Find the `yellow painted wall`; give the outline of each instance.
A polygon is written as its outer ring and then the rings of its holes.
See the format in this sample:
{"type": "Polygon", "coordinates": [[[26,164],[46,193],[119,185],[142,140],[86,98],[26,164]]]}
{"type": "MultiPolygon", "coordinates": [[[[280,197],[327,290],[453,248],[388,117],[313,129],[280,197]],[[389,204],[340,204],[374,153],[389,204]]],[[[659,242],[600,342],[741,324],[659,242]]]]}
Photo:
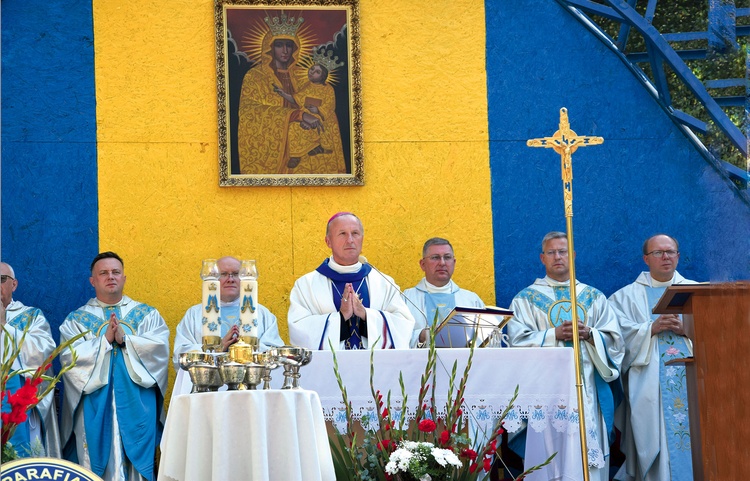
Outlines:
{"type": "Polygon", "coordinates": [[[365,226],[364,253],[372,264],[393,277],[402,288],[413,286],[423,275],[418,265],[423,241],[435,235],[451,239],[458,261],[454,280],[461,286],[476,292],[489,304],[495,303],[486,97],[484,3],[478,0],[360,0],[365,187],[218,187],[217,110],[213,2],[204,0],[129,1],[94,0],[94,17],[98,144],[100,250],[116,250],[126,260],[127,294],[159,309],[173,332],[188,306],[200,302],[200,265],[203,258],[230,255],[258,260],[260,301],[277,315],[283,338],[287,339],[286,319],[289,292],[296,278],[313,269],[329,254],[323,241],[326,219],[340,209],[358,213],[365,226]]]}

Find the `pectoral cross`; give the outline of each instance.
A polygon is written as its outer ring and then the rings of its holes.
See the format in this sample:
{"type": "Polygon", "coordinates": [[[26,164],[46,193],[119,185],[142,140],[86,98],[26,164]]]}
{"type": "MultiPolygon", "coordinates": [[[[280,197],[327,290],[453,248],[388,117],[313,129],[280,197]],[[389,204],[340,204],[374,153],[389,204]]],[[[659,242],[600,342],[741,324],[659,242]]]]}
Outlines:
{"type": "MultiPolygon", "coordinates": [[[[601,137],[579,136],[570,128],[566,107],[560,108],[560,118],[559,129],[552,136],[527,140],[527,146],[536,147],[553,148],[561,157],[561,167],[563,184],[564,204],[567,229],[567,240],[569,256],[570,291],[571,302],[575,305],[577,298],[575,277],[575,262],[572,219],[573,213],[572,204],[573,200],[572,187],[572,154],[580,147],[602,144],[605,140],[601,137]]],[[[588,456],[586,437],[581,350],[578,331],[578,309],[572,308],[571,312],[573,332],[573,346],[575,359],[576,383],[579,413],[579,430],[584,481],[589,481],[588,456]]],[[[598,412],[593,414],[598,417],[598,412]]]]}
{"type": "Polygon", "coordinates": [[[565,213],[566,217],[572,217],[572,155],[579,147],[583,147],[602,144],[605,140],[601,137],[583,136],[578,136],[570,127],[567,112],[567,108],[560,108],[560,118],[559,129],[550,137],[546,137],[527,140],[527,146],[532,147],[541,147],[554,149],[561,157],[561,166],[563,185],[565,213]]]}

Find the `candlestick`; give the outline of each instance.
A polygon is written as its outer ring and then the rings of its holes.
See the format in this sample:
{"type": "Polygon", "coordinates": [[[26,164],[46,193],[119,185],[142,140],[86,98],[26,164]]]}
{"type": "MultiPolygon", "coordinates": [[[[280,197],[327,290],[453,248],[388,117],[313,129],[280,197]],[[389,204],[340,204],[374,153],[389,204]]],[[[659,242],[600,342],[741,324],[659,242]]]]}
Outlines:
{"type": "Polygon", "coordinates": [[[220,350],[221,346],[220,325],[220,305],[219,301],[220,295],[219,270],[215,259],[207,259],[203,261],[201,273],[202,283],[202,338],[203,350],[207,352],[220,350]]]}

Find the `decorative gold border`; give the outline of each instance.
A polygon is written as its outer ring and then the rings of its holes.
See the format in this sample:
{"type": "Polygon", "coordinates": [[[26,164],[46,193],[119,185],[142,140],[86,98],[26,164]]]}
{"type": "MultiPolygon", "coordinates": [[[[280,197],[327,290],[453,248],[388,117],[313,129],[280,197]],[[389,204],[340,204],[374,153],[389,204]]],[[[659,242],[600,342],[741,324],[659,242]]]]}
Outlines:
{"type": "Polygon", "coordinates": [[[364,171],[362,127],[361,77],[360,31],[359,26],[359,0],[298,0],[294,1],[272,0],[214,0],[215,13],[216,77],[217,75],[219,184],[223,186],[355,186],[364,185],[364,171]],[[234,174],[230,172],[231,155],[229,150],[228,101],[227,96],[228,84],[226,68],[226,55],[227,49],[225,15],[226,6],[254,6],[260,8],[287,9],[291,10],[301,7],[346,7],[349,11],[349,21],[348,30],[350,54],[349,69],[349,82],[351,94],[350,118],[351,140],[351,174],[266,174],[260,175],[234,174]]]}

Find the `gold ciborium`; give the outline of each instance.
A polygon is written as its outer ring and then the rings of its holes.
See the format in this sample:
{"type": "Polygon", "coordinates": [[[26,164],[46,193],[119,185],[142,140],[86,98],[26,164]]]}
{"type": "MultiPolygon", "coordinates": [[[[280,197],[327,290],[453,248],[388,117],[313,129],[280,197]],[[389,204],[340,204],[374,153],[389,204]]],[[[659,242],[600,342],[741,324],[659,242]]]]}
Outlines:
{"type": "Polygon", "coordinates": [[[251,363],[253,360],[254,347],[250,344],[244,342],[241,338],[239,341],[233,344],[229,348],[229,359],[234,362],[241,364],[251,363]]]}
{"type": "Polygon", "coordinates": [[[299,385],[299,380],[300,376],[299,371],[300,367],[306,365],[311,361],[312,351],[309,349],[293,346],[283,346],[276,349],[278,354],[277,357],[278,362],[284,366],[284,371],[285,379],[282,389],[302,389],[299,385]]]}

